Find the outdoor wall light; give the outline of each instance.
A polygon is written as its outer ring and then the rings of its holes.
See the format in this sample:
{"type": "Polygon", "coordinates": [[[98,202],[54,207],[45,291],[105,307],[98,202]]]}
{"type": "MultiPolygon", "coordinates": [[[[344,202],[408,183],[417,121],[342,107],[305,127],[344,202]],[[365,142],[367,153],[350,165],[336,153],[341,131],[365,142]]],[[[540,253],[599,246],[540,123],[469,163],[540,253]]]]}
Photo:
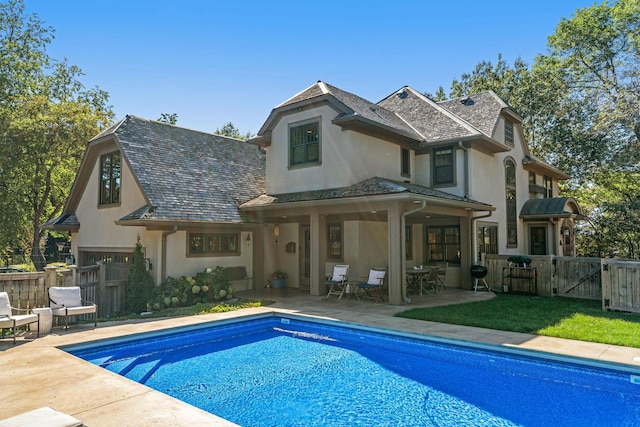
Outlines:
{"type": "Polygon", "coordinates": [[[277,237],[280,235],[280,228],[278,224],[277,223],[274,227],[273,232],[274,236],[277,237]]]}

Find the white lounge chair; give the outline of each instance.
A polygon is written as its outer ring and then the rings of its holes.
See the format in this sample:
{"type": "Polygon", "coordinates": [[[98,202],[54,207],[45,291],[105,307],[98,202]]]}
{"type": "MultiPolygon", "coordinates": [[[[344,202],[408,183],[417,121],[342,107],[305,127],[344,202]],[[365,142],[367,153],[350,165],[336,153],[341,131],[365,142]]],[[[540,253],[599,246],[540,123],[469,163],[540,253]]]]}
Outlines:
{"type": "Polygon", "coordinates": [[[81,289],[77,286],[71,287],[50,287],[48,291],[50,304],[53,316],[64,317],[65,321],[65,329],[68,329],[68,320],[69,316],[73,316],[87,314],[94,314],[94,327],[97,326],[97,304],[90,302],[81,300],[81,289]]]}
{"type": "Polygon", "coordinates": [[[349,265],[334,265],[332,276],[327,279],[326,284],[329,288],[327,295],[327,299],[331,295],[339,295],[339,299],[343,296],[348,279],[348,275],[349,265]]]}
{"type": "Polygon", "coordinates": [[[28,310],[16,308],[11,306],[9,297],[7,292],[0,292],[0,329],[6,329],[10,328],[12,331],[14,345],[16,342],[16,328],[34,323],[36,323],[37,336],[39,337],[39,314],[29,314],[28,310]],[[24,314],[13,314],[16,313],[26,313],[24,314]]]}

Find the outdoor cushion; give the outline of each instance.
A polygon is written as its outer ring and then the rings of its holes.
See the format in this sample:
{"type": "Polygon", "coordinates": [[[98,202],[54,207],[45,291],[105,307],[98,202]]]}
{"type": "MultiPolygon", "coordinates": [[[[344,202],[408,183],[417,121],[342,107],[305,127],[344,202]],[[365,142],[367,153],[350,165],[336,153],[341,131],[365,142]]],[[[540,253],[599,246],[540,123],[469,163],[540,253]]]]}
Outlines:
{"type": "Polygon", "coordinates": [[[52,315],[57,316],[72,316],[86,314],[91,314],[96,312],[96,306],[92,305],[90,306],[68,307],[52,308],[52,315]]]}
{"type": "Polygon", "coordinates": [[[71,427],[82,426],[82,422],[79,420],[69,415],[57,411],[49,407],[43,407],[41,408],[35,409],[7,419],[0,420],[0,427],[13,427],[36,426],[59,427],[71,427]]]}
{"type": "Polygon", "coordinates": [[[12,312],[10,301],[7,292],[0,292],[0,316],[11,316],[12,312]]]}
{"type": "Polygon", "coordinates": [[[77,307],[82,306],[81,296],[80,291],[80,287],[74,286],[76,287],[53,287],[49,288],[50,307],[53,309],[63,307],[77,307]]]}

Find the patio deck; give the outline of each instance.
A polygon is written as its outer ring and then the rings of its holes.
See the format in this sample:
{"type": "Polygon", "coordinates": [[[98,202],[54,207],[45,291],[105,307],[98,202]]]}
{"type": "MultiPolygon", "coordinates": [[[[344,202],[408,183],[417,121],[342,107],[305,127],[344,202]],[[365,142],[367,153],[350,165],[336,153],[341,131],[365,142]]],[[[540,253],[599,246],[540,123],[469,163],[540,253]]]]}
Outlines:
{"type": "Polygon", "coordinates": [[[174,318],[99,323],[96,329],[91,325],[74,325],[68,330],[57,327],[48,335],[35,340],[20,338],[17,345],[11,345],[11,339],[0,342],[0,358],[2,362],[0,398],[3,404],[0,410],[0,420],[45,406],[73,416],[91,427],[152,425],[157,426],[225,426],[234,424],[115,374],[76,358],[56,348],[65,345],[238,317],[243,315],[273,312],[294,313],[423,334],[517,347],[591,359],[640,366],[640,349],[559,339],[391,317],[396,313],[412,307],[442,305],[492,298],[492,293],[449,289],[437,295],[430,293],[426,296],[414,298],[410,305],[396,306],[360,302],[353,299],[341,299],[309,296],[307,292],[291,289],[270,289],[242,292],[243,296],[254,298],[268,298],[276,301],[272,306],[215,314],[174,318]]]}

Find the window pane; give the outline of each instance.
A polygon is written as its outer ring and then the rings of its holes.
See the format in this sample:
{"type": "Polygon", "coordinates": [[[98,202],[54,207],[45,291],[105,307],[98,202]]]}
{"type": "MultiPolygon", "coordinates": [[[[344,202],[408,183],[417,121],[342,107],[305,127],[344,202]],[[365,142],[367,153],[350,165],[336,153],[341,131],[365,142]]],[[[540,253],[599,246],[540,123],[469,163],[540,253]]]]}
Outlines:
{"type": "Polygon", "coordinates": [[[315,162],[319,161],[319,123],[316,122],[290,128],[289,133],[290,163],[292,165],[315,162]]]}
{"type": "Polygon", "coordinates": [[[454,169],[453,148],[449,147],[436,149],[434,151],[433,169],[434,177],[434,184],[440,184],[453,183],[454,179],[454,169]]]}

